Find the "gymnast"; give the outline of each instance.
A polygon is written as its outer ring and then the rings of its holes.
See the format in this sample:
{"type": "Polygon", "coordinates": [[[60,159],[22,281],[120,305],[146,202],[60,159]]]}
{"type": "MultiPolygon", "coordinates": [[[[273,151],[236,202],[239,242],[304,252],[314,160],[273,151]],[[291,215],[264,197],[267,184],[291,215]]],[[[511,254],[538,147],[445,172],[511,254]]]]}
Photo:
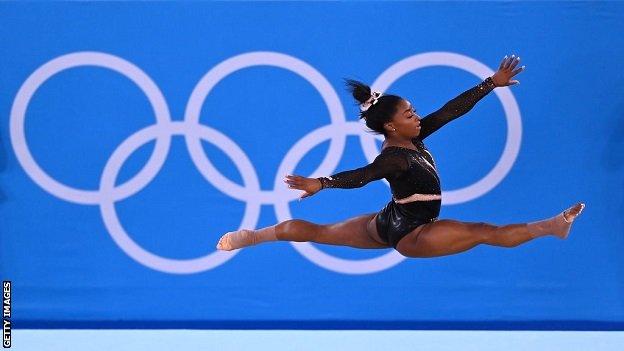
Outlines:
{"type": "Polygon", "coordinates": [[[482,222],[466,222],[450,219],[438,219],[441,203],[441,191],[440,180],[433,157],[422,141],[449,122],[465,114],[473,108],[476,103],[496,88],[517,85],[519,81],[510,79],[525,70],[525,66],[517,67],[521,57],[512,56],[503,58],[496,73],[448,102],[438,110],[421,118],[409,101],[398,96],[372,91],[369,86],[356,80],[346,79],[347,88],[360,105],[360,117],[365,119],[367,128],[384,136],[382,150],[372,163],[360,168],[341,172],[327,177],[309,178],[296,175],[287,175],[284,181],[289,188],[303,191],[301,198],[309,197],[324,189],[337,188],[359,188],[375,180],[386,179],[390,185],[392,198],[383,209],[376,213],[364,214],[338,223],[325,225],[294,219],[256,230],[244,229],[224,234],[217,243],[217,249],[228,251],[271,241],[311,242],[367,249],[393,248],[403,256],[417,258],[442,256],[460,253],[482,244],[504,247],[514,247],[539,237],[551,235],[561,239],[567,238],[574,220],[582,211],[586,204],[580,202],[550,218],[527,223],[498,225],[482,222]]]}

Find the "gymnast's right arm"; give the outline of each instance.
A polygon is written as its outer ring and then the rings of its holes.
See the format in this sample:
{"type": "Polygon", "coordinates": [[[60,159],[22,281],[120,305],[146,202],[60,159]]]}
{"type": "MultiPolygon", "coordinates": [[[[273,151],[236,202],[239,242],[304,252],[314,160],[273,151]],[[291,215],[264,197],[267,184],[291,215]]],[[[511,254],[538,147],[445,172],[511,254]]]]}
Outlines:
{"type": "Polygon", "coordinates": [[[359,188],[372,181],[384,178],[389,178],[394,176],[399,172],[407,170],[409,165],[406,155],[398,151],[386,151],[376,157],[376,158],[371,164],[357,169],[341,172],[328,177],[312,178],[308,178],[295,175],[287,175],[285,181],[290,189],[296,189],[305,191],[299,198],[304,198],[310,196],[325,188],[359,188]]]}
{"type": "Polygon", "coordinates": [[[345,188],[345,189],[362,187],[370,182],[384,178],[389,178],[403,171],[407,170],[408,166],[408,161],[403,153],[381,153],[371,164],[357,169],[341,172],[328,177],[324,177],[316,178],[320,181],[321,189],[330,188],[345,188]]]}

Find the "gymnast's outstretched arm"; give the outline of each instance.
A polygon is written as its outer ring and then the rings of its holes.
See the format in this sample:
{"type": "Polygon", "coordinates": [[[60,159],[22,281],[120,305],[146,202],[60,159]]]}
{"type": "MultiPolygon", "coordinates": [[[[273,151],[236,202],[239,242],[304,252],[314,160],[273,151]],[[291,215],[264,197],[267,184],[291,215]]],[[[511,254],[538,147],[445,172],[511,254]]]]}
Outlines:
{"type": "Polygon", "coordinates": [[[394,176],[399,172],[407,170],[409,164],[407,158],[404,153],[387,150],[376,157],[373,162],[363,167],[338,173],[329,177],[311,178],[307,178],[295,175],[288,175],[284,181],[289,184],[289,188],[303,190],[302,198],[308,197],[325,188],[342,188],[346,189],[362,187],[370,182],[384,178],[389,178],[394,176]]]}
{"type": "Polygon", "coordinates": [[[510,81],[511,78],[524,70],[525,66],[514,69],[519,62],[520,58],[513,55],[510,57],[505,56],[501,62],[498,71],[492,76],[487,78],[472,88],[467,90],[448,102],[438,110],[424,117],[421,121],[421,130],[418,139],[422,140],[436,131],[449,122],[465,114],[473,108],[475,104],[497,87],[501,87],[518,84],[520,82],[516,80],[510,81]]]}
{"type": "Polygon", "coordinates": [[[467,90],[448,102],[438,110],[424,117],[421,121],[421,130],[418,138],[422,140],[436,131],[449,122],[465,114],[473,108],[477,102],[484,97],[496,87],[491,77],[490,76],[471,89],[467,90]]]}

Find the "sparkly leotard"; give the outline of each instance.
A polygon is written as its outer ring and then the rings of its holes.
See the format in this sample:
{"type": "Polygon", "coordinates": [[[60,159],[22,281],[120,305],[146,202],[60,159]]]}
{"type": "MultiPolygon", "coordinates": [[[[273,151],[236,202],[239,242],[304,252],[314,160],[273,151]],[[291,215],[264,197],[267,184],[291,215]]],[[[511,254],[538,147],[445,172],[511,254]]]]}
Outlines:
{"type": "Polygon", "coordinates": [[[394,248],[403,237],[419,226],[436,220],[440,212],[441,200],[415,201],[404,203],[396,202],[415,194],[424,194],[441,195],[440,181],[433,156],[424,145],[423,140],[449,122],[463,115],[473,108],[475,104],[495,88],[492,78],[488,77],[476,86],[464,92],[447,103],[440,109],[422,118],[420,134],[411,141],[416,146],[416,150],[397,146],[386,146],[371,164],[357,169],[341,172],[328,177],[320,177],[323,188],[359,188],[372,181],[385,178],[390,185],[393,198],[377,215],[376,222],[377,229],[381,238],[394,248]]]}

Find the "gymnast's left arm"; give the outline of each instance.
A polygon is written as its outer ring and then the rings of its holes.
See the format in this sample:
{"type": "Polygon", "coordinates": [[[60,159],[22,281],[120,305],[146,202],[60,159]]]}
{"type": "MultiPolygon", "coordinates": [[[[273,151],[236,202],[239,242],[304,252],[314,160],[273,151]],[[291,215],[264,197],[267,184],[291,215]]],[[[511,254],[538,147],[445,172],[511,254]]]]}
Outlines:
{"type": "Polygon", "coordinates": [[[514,69],[519,62],[520,58],[513,55],[510,57],[505,56],[501,62],[498,71],[492,76],[487,78],[471,89],[467,90],[448,102],[440,109],[424,117],[421,121],[421,130],[418,138],[422,140],[436,131],[449,122],[465,114],[473,108],[475,104],[497,87],[501,87],[519,84],[519,81],[515,80],[511,81],[511,78],[524,70],[525,66],[514,69]]]}
{"type": "Polygon", "coordinates": [[[406,155],[402,152],[394,151],[390,151],[380,153],[371,164],[359,168],[340,172],[329,177],[310,178],[294,175],[286,175],[284,180],[290,188],[304,191],[300,198],[302,199],[312,195],[325,188],[337,188],[348,189],[359,188],[373,181],[396,176],[400,173],[406,171],[409,167],[409,161],[406,155]]]}

